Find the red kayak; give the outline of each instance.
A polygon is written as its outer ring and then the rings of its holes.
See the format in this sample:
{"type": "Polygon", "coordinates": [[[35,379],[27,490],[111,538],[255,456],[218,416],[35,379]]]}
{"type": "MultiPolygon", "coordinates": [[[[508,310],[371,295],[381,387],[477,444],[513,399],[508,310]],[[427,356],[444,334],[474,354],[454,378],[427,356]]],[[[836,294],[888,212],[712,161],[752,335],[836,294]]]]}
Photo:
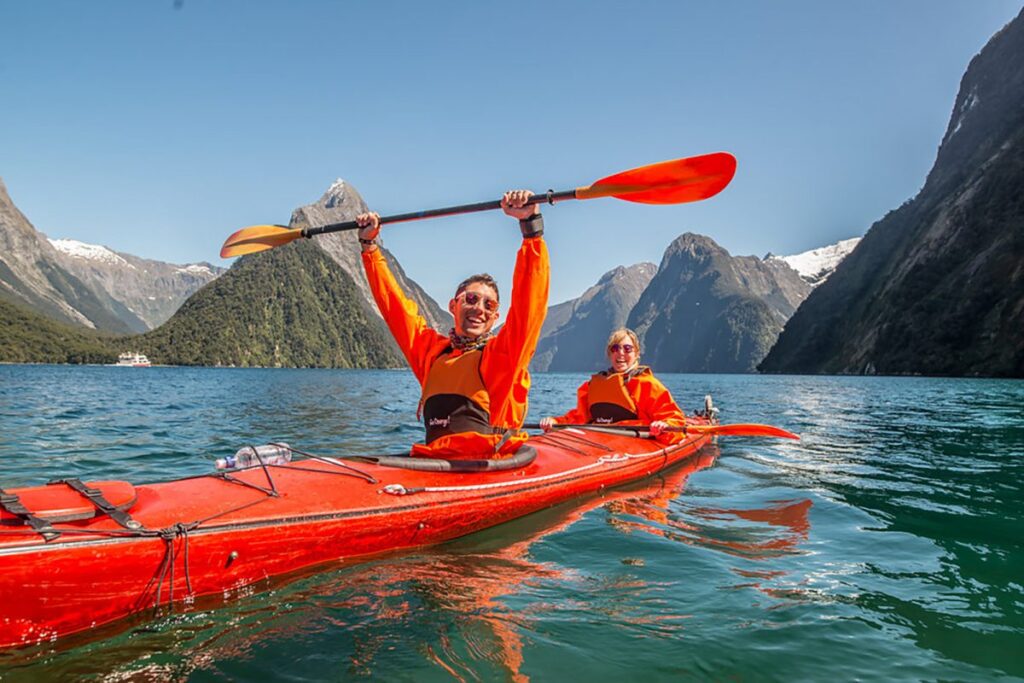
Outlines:
{"type": "MultiPolygon", "coordinates": [[[[687,434],[680,443],[665,447],[636,433],[597,428],[564,429],[530,439],[512,461],[440,461],[408,457],[317,458],[138,486],[116,481],[82,483],[74,479],[0,492],[0,649],[48,642],[135,615],[150,615],[168,606],[186,609],[204,596],[224,600],[266,588],[272,578],[318,567],[332,568],[376,554],[442,542],[499,524],[578,496],[646,477],[694,456],[713,439],[714,429],[687,434]],[[408,466],[450,471],[419,471],[408,466]]],[[[695,430],[708,429],[709,422],[695,418],[695,430]]]]}

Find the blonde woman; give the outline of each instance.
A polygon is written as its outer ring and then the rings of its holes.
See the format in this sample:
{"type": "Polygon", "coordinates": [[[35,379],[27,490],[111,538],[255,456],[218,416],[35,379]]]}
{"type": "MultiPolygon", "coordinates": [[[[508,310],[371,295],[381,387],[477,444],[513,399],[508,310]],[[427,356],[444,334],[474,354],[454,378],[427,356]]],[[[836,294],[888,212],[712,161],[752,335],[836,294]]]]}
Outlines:
{"type": "Polygon", "coordinates": [[[685,416],[676,404],[667,388],[655,377],[649,367],[639,365],[640,347],[636,333],[629,329],[621,328],[612,332],[607,341],[606,350],[610,365],[608,369],[594,375],[577,390],[577,406],[560,417],[544,417],[539,424],[546,432],[556,424],[604,424],[621,423],[649,425],[651,435],[666,443],[678,440],[681,435],[664,431],[666,427],[685,426],[685,416]]]}

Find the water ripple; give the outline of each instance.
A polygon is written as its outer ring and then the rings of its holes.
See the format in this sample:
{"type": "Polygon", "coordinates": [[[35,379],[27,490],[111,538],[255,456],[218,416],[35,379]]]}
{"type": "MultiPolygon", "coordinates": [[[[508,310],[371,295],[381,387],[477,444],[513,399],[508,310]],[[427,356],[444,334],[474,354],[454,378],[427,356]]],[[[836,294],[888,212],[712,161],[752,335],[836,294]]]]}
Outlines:
{"type": "MultiPolygon", "coordinates": [[[[700,460],[636,486],[573,502],[441,546],[291,580],[218,606],[170,616],[71,647],[0,655],[0,679],[317,680],[348,678],[438,680],[709,680],[978,680],[1024,677],[1024,585],[1019,574],[1024,562],[1024,382],[911,378],[779,377],[668,375],[661,377],[682,405],[696,409],[711,392],[728,422],[764,422],[802,434],[800,443],[724,438],[700,460]]],[[[408,372],[154,368],[144,371],[94,367],[0,366],[0,487],[36,484],[58,476],[152,481],[209,472],[213,460],[249,443],[279,440],[322,454],[399,451],[422,434],[415,417],[418,387],[408,372]]],[[[529,420],[564,411],[572,402],[580,375],[535,376],[529,420]]]]}

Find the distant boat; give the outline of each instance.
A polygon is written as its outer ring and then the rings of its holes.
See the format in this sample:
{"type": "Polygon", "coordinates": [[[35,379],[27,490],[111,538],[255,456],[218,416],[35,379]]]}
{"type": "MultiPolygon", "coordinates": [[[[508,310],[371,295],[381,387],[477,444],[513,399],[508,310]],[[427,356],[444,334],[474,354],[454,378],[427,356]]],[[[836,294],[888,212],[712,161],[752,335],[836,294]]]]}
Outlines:
{"type": "Polygon", "coordinates": [[[119,355],[118,361],[114,366],[123,367],[150,367],[151,363],[147,357],[143,354],[139,353],[126,352],[119,355]]]}

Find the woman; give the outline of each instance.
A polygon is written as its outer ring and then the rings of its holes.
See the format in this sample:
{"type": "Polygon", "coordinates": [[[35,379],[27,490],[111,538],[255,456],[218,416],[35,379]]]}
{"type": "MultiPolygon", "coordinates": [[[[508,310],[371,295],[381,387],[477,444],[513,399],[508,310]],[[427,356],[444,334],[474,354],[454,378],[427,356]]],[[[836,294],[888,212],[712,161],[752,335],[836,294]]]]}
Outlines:
{"type": "Polygon", "coordinates": [[[685,417],[664,385],[654,377],[649,367],[639,365],[640,350],[637,336],[631,329],[623,328],[613,331],[607,342],[606,351],[611,365],[609,369],[595,374],[577,390],[577,407],[559,417],[544,417],[539,424],[547,432],[556,424],[600,424],[623,423],[649,425],[651,435],[666,443],[677,441],[683,435],[664,431],[668,427],[680,427],[685,425],[685,417]]]}

